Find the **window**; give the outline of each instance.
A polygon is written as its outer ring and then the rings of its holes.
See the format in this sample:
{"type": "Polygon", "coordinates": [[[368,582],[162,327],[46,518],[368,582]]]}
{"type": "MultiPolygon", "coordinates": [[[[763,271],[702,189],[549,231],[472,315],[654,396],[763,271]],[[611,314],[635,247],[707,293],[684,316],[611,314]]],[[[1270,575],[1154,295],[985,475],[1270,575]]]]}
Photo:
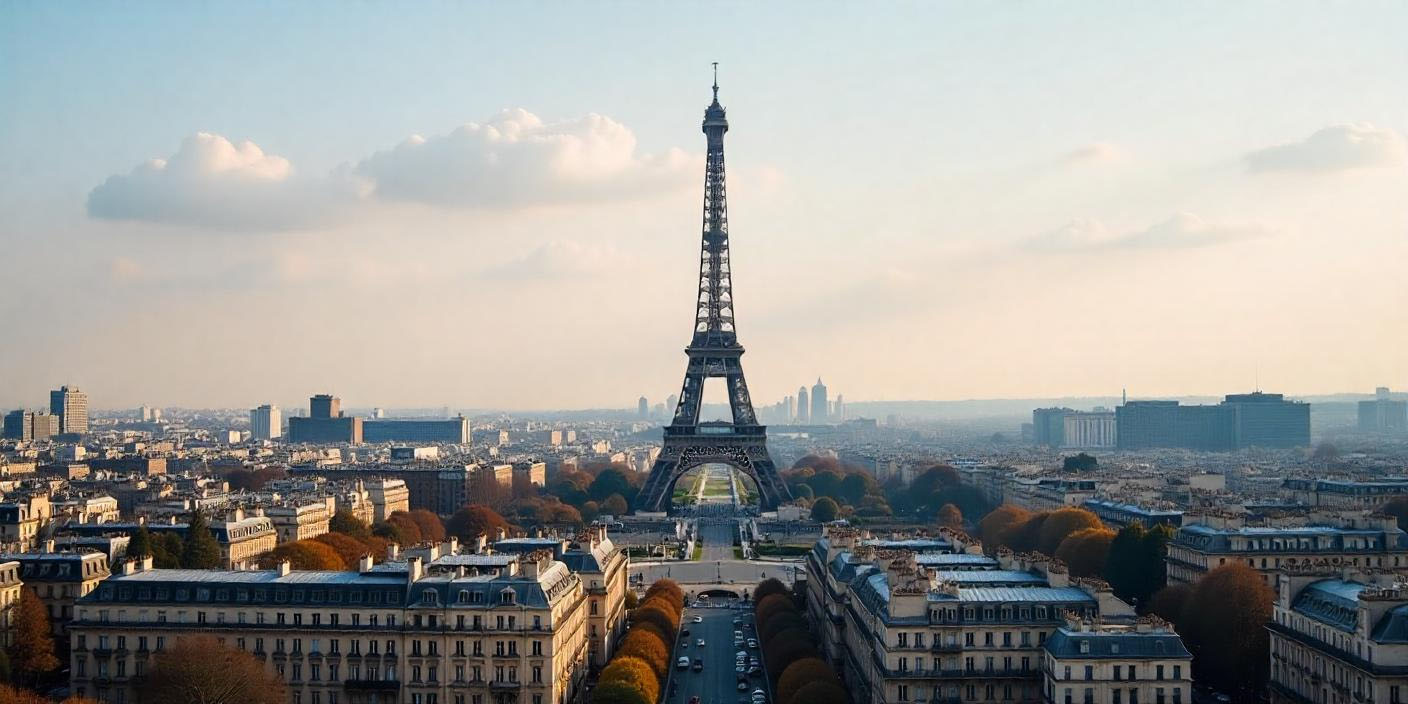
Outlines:
{"type": "Polygon", "coordinates": [[[1094,667],[1091,665],[1086,665],[1084,668],[1084,679],[1088,681],[1094,679],[1094,667]]]}
{"type": "Polygon", "coordinates": [[[1165,672],[1165,666],[1161,664],[1156,666],[1156,680],[1163,680],[1165,672]]]}

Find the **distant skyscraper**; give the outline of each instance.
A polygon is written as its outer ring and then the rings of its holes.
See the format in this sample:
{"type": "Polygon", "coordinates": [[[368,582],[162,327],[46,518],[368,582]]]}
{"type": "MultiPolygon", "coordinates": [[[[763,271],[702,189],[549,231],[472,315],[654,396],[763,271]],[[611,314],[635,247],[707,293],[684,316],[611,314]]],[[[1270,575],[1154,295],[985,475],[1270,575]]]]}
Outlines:
{"type": "Polygon", "coordinates": [[[140,421],[145,422],[152,422],[152,408],[146,405],[141,405],[138,410],[138,416],[140,421]]]}
{"type": "Polygon", "coordinates": [[[278,406],[266,404],[250,411],[251,438],[257,440],[271,440],[279,438],[282,434],[282,415],[278,406]]]}
{"type": "Polygon", "coordinates": [[[32,419],[34,413],[20,409],[12,411],[5,416],[3,425],[5,438],[26,441],[32,439],[32,419]]]}
{"type": "Polygon", "coordinates": [[[66,385],[57,390],[51,391],[50,398],[50,412],[59,417],[60,432],[66,434],[80,434],[87,433],[89,429],[88,404],[87,395],[77,388],[66,385]]]}
{"type": "Polygon", "coordinates": [[[807,424],[810,420],[810,414],[809,395],[807,387],[803,386],[799,388],[797,396],[797,403],[796,422],[799,424],[807,424]]]}
{"type": "Polygon", "coordinates": [[[678,395],[672,394],[667,397],[665,404],[665,410],[667,415],[672,417],[676,410],[678,405],[678,395]]]}
{"type": "Polygon", "coordinates": [[[833,417],[837,422],[844,421],[846,417],[844,398],[844,394],[838,394],[835,401],[834,408],[833,417]]]}
{"type": "Polygon", "coordinates": [[[1400,400],[1392,400],[1388,387],[1379,387],[1376,391],[1376,398],[1372,400],[1360,401],[1358,405],[1358,426],[1361,431],[1373,433],[1401,433],[1408,429],[1408,402],[1400,400]]]}
{"type": "Polygon", "coordinates": [[[310,418],[324,419],[337,417],[341,415],[340,398],[327,394],[320,394],[310,398],[310,418]]]}
{"type": "Polygon", "coordinates": [[[648,400],[644,395],[638,398],[638,416],[641,418],[647,418],[649,415],[649,405],[648,400]]]}
{"type": "Polygon", "coordinates": [[[377,419],[385,419],[385,412],[383,408],[378,407],[373,409],[372,414],[372,418],[377,419]]]}
{"type": "Polygon", "coordinates": [[[784,398],[784,423],[791,423],[796,420],[797,408],[796,397],[789,395],[784,398]]]}
{"type": "Polygon", "coordinates": [[[827,388],[823,383],[819,376],[816,384],[812,387],[811,394],[811,423],[817,424],[826,423],[829,417],[827,394],[827,388]]]}

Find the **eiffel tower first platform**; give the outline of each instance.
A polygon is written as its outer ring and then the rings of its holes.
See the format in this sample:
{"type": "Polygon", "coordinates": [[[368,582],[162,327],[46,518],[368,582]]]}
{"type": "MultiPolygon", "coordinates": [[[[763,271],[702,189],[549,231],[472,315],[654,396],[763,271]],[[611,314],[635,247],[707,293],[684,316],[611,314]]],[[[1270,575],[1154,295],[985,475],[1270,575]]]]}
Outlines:
{"type": "Polygon", "coordinates": [[[636,510],[656,512],[669,510],[674,484],[683,473],[703,463],[725,463],[752,477],[759,489],[761,507],[766,511],[791,498],[766,448],[766,427],[757,422],[741,364],[744,349],[737,341],[731,285],[723,140],[728,128],[725,109],[719,104],[716,72],[712,103],[706,108],[702,129],[707,138],[702,237],[696,319],[692,340],[686,350],[688,363],[672,422],[664,428],[663,448],[636,500],[636,510]],[[707,378],[724,378],[733,422],[703,422],[699,420],[704,383],[707,378]]]}

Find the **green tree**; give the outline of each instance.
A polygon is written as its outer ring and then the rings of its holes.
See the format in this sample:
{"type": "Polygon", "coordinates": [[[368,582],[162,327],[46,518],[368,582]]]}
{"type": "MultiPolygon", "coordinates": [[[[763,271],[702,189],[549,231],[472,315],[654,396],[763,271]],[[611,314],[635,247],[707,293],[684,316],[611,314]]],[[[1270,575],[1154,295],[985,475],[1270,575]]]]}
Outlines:
{"type": "Polygon", "coordinates": [[[364,540],[372,535],[367,524],[347,509],[339,509],[331,518],[329,524],[329,531],[350,536],[359,540],[364,540]]]}
{"type": "Polygon", "coordinates": [[[629,509],[625,497],[618,493],[613,493],[599,504],[599,509],[601,513],[616,516],[620,516],[626,514],[629,509]]]}
{"type": "Polygon", "coordinates": [[[154,554],[153,550],[152,537],[147,528],[143,525],[132,535],[127,548],[126,554],[129,559],[136,559],[154,554]]]}
{"type": "Polygon", "coordinates": [[[181,536],[174,532],[166,532],[152,535],[153,567],[161,569],[172,569],[181,567],[181,558],[184,547],[184,542],[181,536]]]}
{"type": "Polygon", "coordinates": [[[13,640],[9,648],[9,660],[14,671],[23,683],[33,687],[42,677],[60,667],[60,662],[55,655],[55,645],[47,610],[32,587],[24,586],[12,616],[13,640]]]}
{"type": "Polygon", "coordinates": [[[839,514],[839,507],[834,499],[827,496],[816,499],[811,508],[811,518],[816,521],[821,522],[835,521],[839,514]]]}
{"type": "Polygon", "coordinates": [[[591,499],[601,502],[614,494],[619,494],[629,502],[634,496],[635,490],[631,480],[631,475],[612,465],[598,473],[589,486],[588,493],[591,499]]]}
{"type": "Polygon", "coordinates": [[[200,509],[192,512],[181,551],[181,566],[188,569],[209,569],[219,567],[222,562],[220,548],[200,509]]]}
{"type": "Polygon", "coordinates": [[[1076,455],[1065,457],[1063,461],[1063,471],[1068,472],[1090,472],[1098,469],[1098,460],[1093,456],[1083,452],[1076,455]]]}

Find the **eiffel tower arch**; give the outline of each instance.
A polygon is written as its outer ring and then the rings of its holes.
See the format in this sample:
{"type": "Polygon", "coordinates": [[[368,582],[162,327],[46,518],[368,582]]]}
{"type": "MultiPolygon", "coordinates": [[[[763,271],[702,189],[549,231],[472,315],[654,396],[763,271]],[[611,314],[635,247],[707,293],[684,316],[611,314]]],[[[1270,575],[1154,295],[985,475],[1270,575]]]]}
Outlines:
{"type": "Polygon", "coordinates": [[[688,362],[672,422],[664,428],[663,448],[636,500],[637,511],[668,511],[674,486],[680,475],[703,463],[725,463],[751,477],[758,485],[761,507],[768,510],[791,498],[766,448],[766,427],[757,422],[741,363],[744,348],[738,343],[735,327],[729,254],[726,187],[723,138],[728,129],[725,109],[718,102],[718,84],[715,76],[712,102],[706,110],[702,128],[707,140],[700,267],[695,326],[691,342],[685,350],[688,362]],[[704,382],[710,378],[724,378],[731,412],[732,422],[699,422],[704,382]]]}

